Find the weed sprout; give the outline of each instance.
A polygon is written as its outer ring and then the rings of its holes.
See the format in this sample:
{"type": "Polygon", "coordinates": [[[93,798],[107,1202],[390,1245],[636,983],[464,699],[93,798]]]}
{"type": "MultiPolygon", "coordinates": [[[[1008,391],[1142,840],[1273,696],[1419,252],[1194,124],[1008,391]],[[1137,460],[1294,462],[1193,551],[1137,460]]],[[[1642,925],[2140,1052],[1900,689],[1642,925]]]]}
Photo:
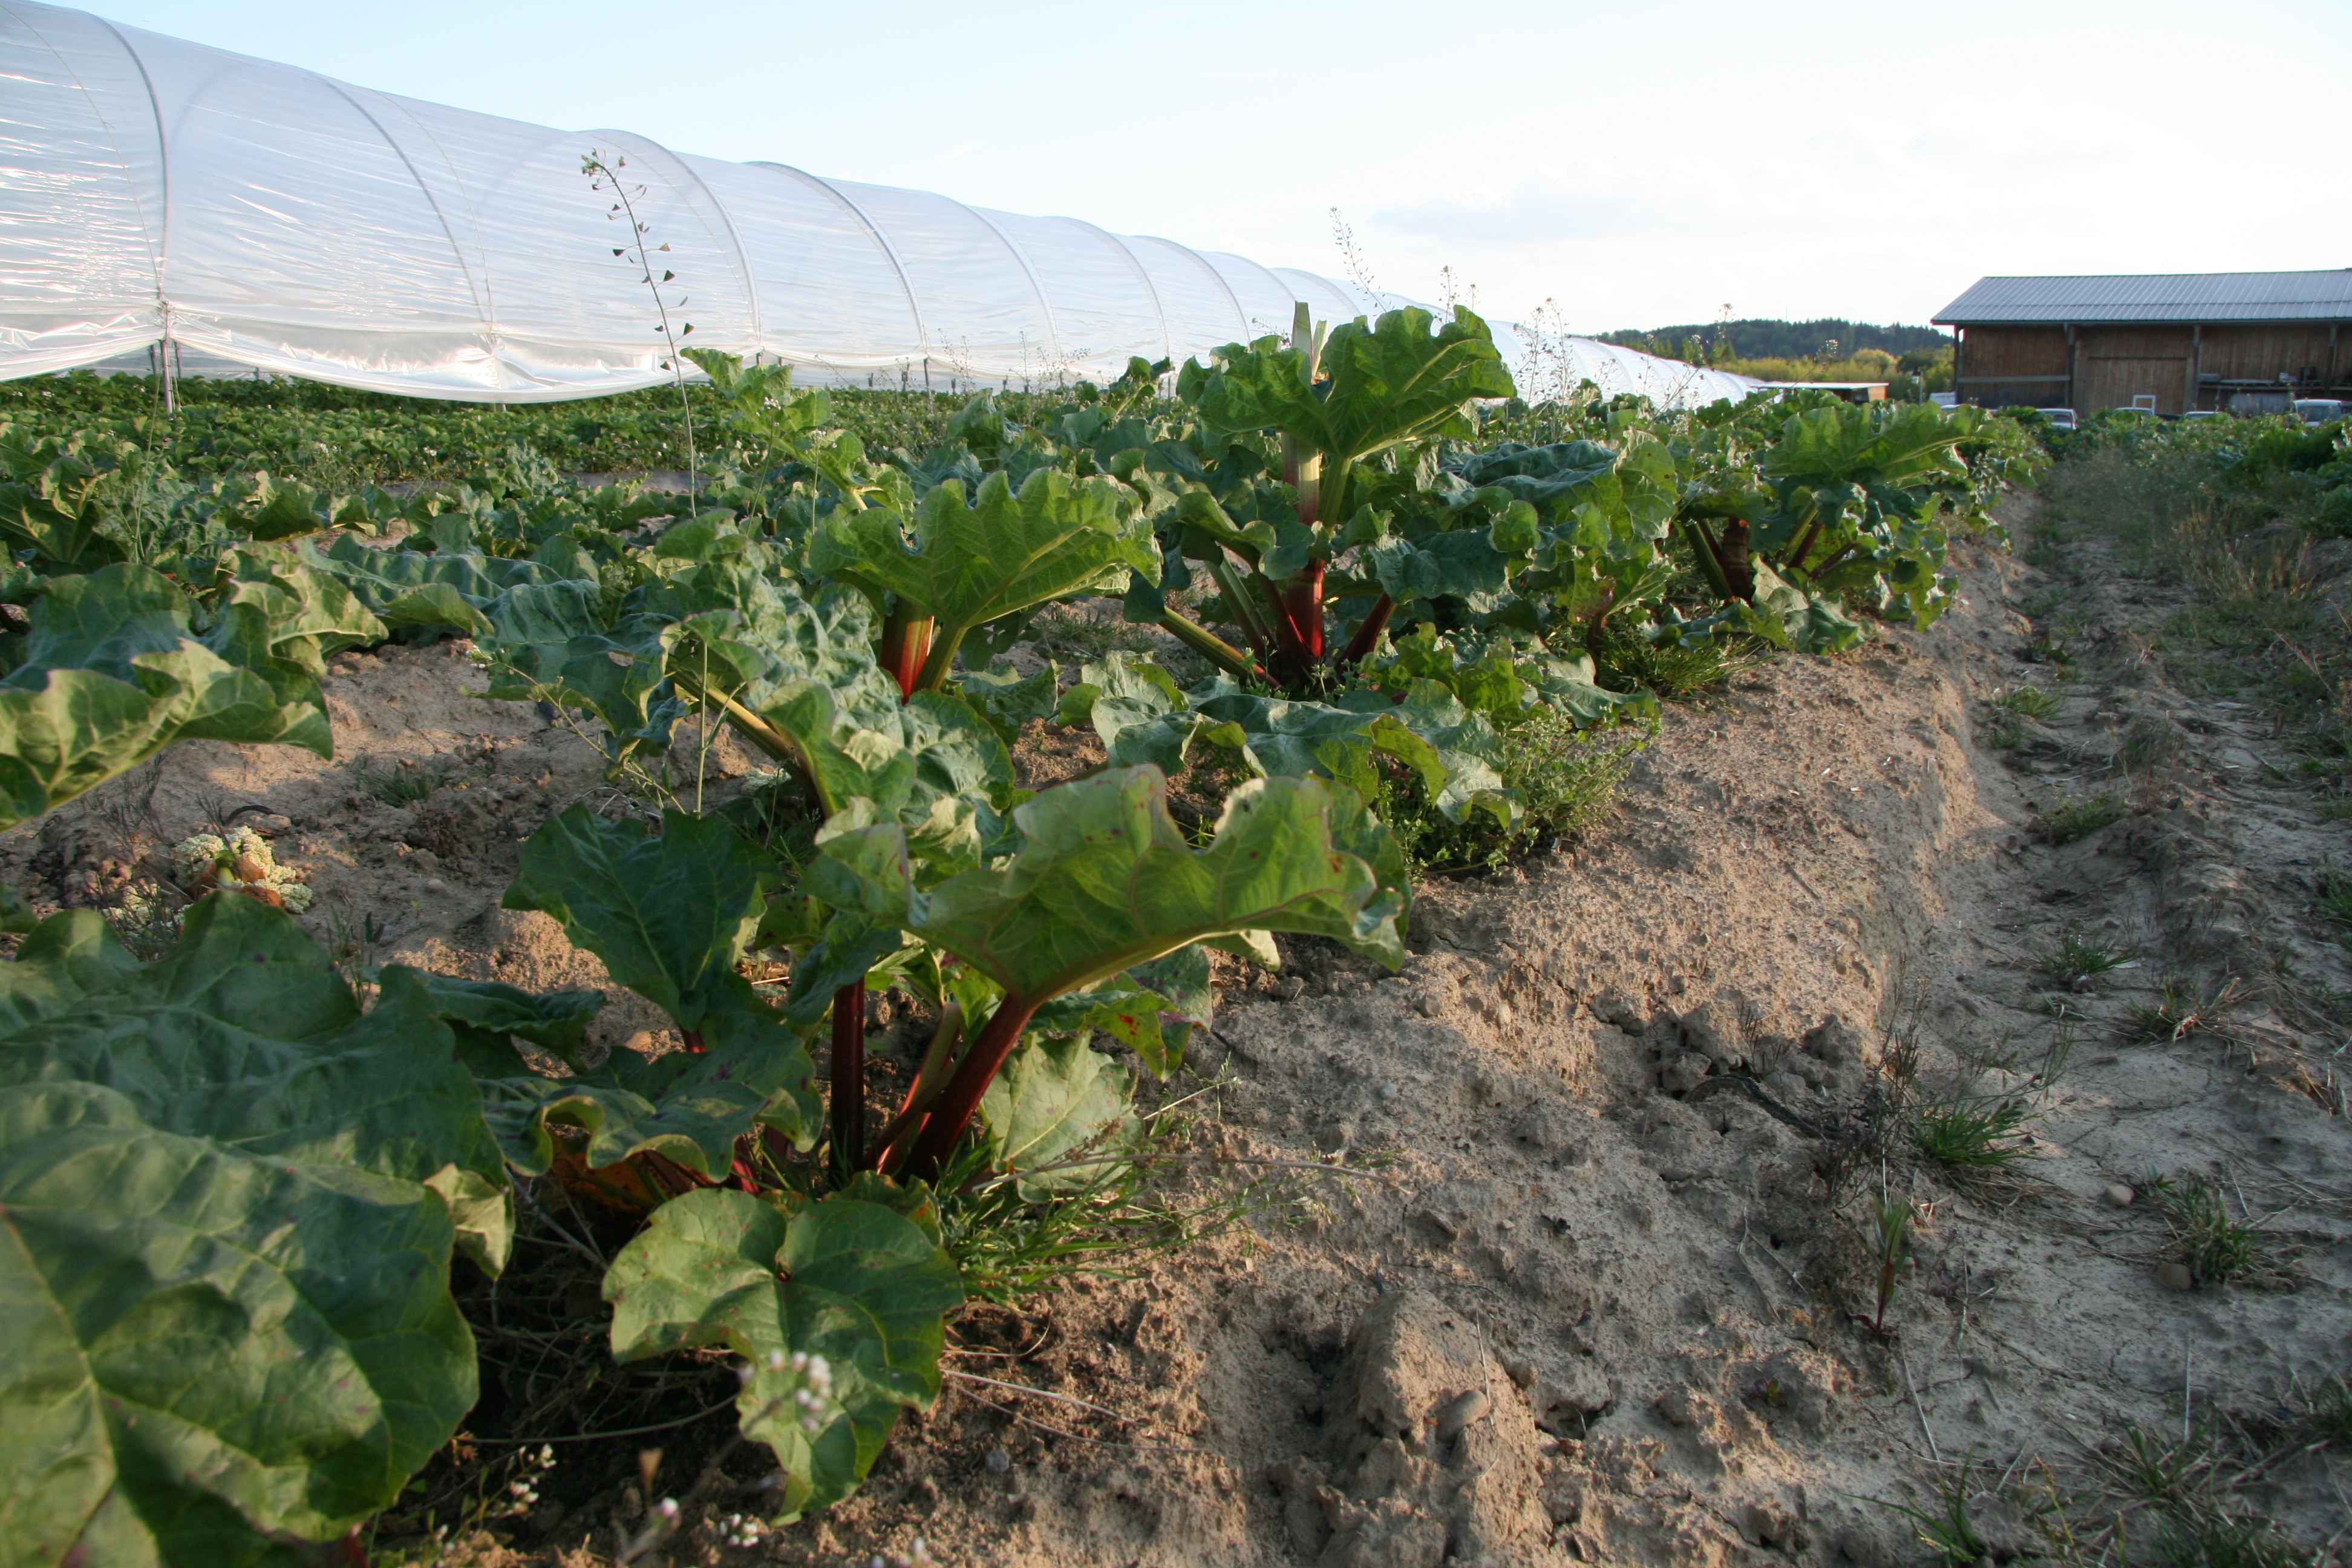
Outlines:
{"type": "Polygon", "coordinates": [[[2104,790],[2085,795],[2072,795],[2035,817],[2034,828],[2053,844],[2063,844],[2083,838],[2121,819],[2127,812],[2127,802],[2115,790],[2104,790]]]}
{"type": "Polygon", "coordinates": [[[2154,1177],[2142,1184],[2156,1197],[2183,1257],[2198,1281],[2219,1283],[2256,1279],[2272,1271],[2264,1257],[2262,1236],[2256,1223],[2232,1219],[2219,1185],[2199,1177],[2178,1183],[2154,1177]]]}
{"type": "Polygon", "coordinates": [[[1990,700],[1992,705],[2024,719],[2046,721],[2058,712],[2058,698],[2039,687],[2025,685],[2000,693],[1990,700]]]}
{"type": "Polygon", "coordinates": [[[2041,965],[2049,975],[2072,989],[2081,989],[2088,981],[2112,972],[2131,960],[2129,952],[2078,932],[2063,933],[2056,949],[2044,956],[2041,965]]]}

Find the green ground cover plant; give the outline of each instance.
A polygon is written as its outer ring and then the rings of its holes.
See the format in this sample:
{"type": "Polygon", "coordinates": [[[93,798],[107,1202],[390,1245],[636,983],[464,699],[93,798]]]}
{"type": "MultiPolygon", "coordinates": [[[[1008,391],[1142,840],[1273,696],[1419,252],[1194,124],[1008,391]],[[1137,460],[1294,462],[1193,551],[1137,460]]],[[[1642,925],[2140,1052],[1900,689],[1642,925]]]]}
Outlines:
{"type": "MultiPolygon", "coordinates": [[[[269,1560],[282,1542],[349,1542],[474,1404],[473,1345],[450,1295],[450,1258],[504,1271],[520,1205],[575,1205],[626,1237],[598,1267],[616,1359],[720,1350],[740,1372],[740,1433],[774,1455],[780,1519],[834,1503],[859,1485],[902,1415],[938,1397],[945,1323],[971,1296],[1003,1295],[1090,1249],[1088,1214],[1118,1215],[1155,1137],[1143,1084],[1174,1078],[1213,1008],[1209,951],[1274,965],[1276,932],[1327,939],[1395,969],[1416,869],[1490,866],[1593,819],[1656,711],[1632,671],[1687,692],[1772,649],[1842,650],[1879,617],[1927,625],[1949,600],[1943,550],[2035,457],[1996,420],[1804,397],[1667,416],[1621,403],[1550,410],[1551,440],[1489,439],[1487,405],[1512,391],[1482,321],[1403,311],[1223,349],[1160,397],[1158,365],[1049,400],[983,393],[946,415],[846,419],[858,396],[794,388],[783,372],[698,354],[705,486],[669,497],[564,480],[605,437],[573,432],[559,463],[485,417],[466,438],[507,437],[493,465],[410,496],[206,474],[126,386],[68,380],[19,396],[50,426],[71,398],[110,408],[114,426],[2,433],[4,822],[27,820],[187,736],[331,747],[317,681],[328,654],[387,639],[467,637],[498,700],[537,703],[598,749],[625,813],[567,808],[530,837],[505,903],[542,913],[673,1026],[682,1050],[586,1062],[578,1047],[601,999],[367,966],[362,936],[322,950],[281,911],[235,890],[205,892],[141,960],[91,911],[0,916],[21,941],[0,972],[0,1189],[19,1226],[0,1274],[27,1331],[0,1347],[0,1413],[58,1484],[0,1499],[0,1532],[35,1562],[269,1560]],[[1149,634],[1023,677],[992,664],[1053,606],[1090,603],[1149,634]],[[866,999],[887,989],[933,1020],[911,1082],[873,1100],[866,999]],[[1103,763],[1041,793],[1021,787],[1011,745],[1039,722],[1099,741],[1103,763]],[[724,725],[770,764],[747,792],[716,805],[703,763],[724,725]],[[286,1396],[260,1418],[217,1393],[238,1377],[278,1378],[286,1396]],[[151,1263],[163,1235],[210,1272],[184,1289],[151,1263]],[[1180,823],[1170,781],[1206,792],[1214,808],[1180,823]],[[1199,661],[1178,676],[1146,651],[1165,636],[1199,661]],[[299,1321],[226,1306],[299,1299],[299,1321]]],[[[378,798],[406,802],[431,781],[373,775],[378,798]]],[[[364,424],[373,405],[321,393],[318,411],[364,424]]]]}

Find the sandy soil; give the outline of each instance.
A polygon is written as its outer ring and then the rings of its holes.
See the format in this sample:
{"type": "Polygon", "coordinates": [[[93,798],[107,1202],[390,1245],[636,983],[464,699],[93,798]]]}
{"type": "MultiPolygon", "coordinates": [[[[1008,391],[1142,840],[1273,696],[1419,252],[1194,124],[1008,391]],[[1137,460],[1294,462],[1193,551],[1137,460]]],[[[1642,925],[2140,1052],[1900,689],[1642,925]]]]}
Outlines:
{"type": "MultiPolygon", "coordinates": [[[[2352,1521],[2346,1451],[2311,1449],[2293,1416],[2303,1390],[2352,1361],[2352,1150],[2337,1026],[2352,963],[2310,907],[2317,869],[2348,847],[2256,710],[2184,697],[2147,644],[2176,599],[2083,544],[2063,579],[1982,552],[1964,561],[1963,605],[1929,634],[1895,633],[1846,659],[1779,661],[1669,715],[1609,823],[1519,870],[1424,889],[1402,976],[1303,943],[1285,982],[1234,990],[1197,1067],[1222,1085],[1200,1102],[1192,1183],[1346,1152],[1361,1175],[1312,1176],[1307,1215],[966,1321],[954,1368],[1057,1394],[1059,1402],[956,1379],[936,1413],[904,1428],[858,1499],[745,1551],[698,1537],[672,1561],[856,1563],[925,1539],[940,1563],[1432,1568],[1438,1564],[1926,1562],[1899,1502],[1923,1508],[1967,1465],[1981,1538],[1996,1562],[2046,1550],[2025,1504],[2054,1483],[2090,1529],[2124,1504],[2119,1442],[2277,1438],[2278,1455],[2231,1501],[2315,1546],[2352,1521]],[[2033,1098],[2025,1176],[1962,1184],[1868,1142],[1890,1049],[1927,1096],[2009,1089],[2033,1098]],[[2263,1279],[2223,1286],[2189,1277],[2149,1177],[2215,1181],[2231,1215],[2263,1218],[2263,1279]],[[1864,1205],[1908,1189],[1922,1215],[1880,1340],[1859,1324],[1874,1305],[1864,1205]],[[1990,693],[2025,679],[2062,694],[2062,710],[2005,752],[1980,744],[1990,693]],[[2127,1026],[2166,979],[2230,998],[2200,1032],[2149,1041],[2127,1026]],[[2034,632],[2020,603],[2078,614],[2088,632],[2071,676],[2021,662],[2034,632]],[[2135,809],[2063,846],[2034,831],[2035,816],[2114,782],[2135,809]],[[2129,967],[2069,988],[2041,967],[2067,933],[2137,955],[2129,967]],[[1781,1112],[1717,1083],[1749,1078],[1781,1112]]],[[[0,871],[77,901],[102,901],[143,851],[244,808],[319,890],[312,928],[372,956],[549,989],[604,979],[542,917],[497,909],[520,839],[553,810],[603,788],[588,749],[523,706],[478,701],[480,679],[447,644],[343,657],[330,685],[339,757],[196,744],[0,844],[0,871]],[[405,766],[445,781],[415,804],[386,805],[365,782],[405,766]]],[[[549,1562],[611,1517],[605,1502],[518,1523],[509,1539],[549,1562]]],[[[622,997],[596,1026],[603,1043],[659,1044],[658,1017],[622,997]]]]}

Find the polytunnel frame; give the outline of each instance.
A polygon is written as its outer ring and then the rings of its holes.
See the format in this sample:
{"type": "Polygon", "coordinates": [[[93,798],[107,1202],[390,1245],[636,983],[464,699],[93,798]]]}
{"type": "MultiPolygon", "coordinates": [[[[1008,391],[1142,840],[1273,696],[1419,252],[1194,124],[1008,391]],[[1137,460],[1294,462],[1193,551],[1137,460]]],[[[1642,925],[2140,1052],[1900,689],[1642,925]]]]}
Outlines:
{"type": "Polygon", "coordinates": [[[982,224],[1003,244],[1020,268],[1035,299],[1045,331],[1052,364],[1066,364],[1052,306],[1028,255],[1001,226],[983,211],[956,198],[941,195],[940,198],[961,209],[982,224]]]}
{"type": "MultiPolygon", "coordinates": [[[[754,342],[764,345],[766,341],[757,272],[726,205],[685,160],[683,156],[652,138],[632,132],[606,128],[578,133],[589,136],[631,140],[655,152],[686,182],[679,188],[698,193],[702,202],[716,215],[734,255],[743,297],[748,303],[751,330],[754,342]]],[[[644,247],[646,235],[632,235],[650,280],[651,258],[644,247]]],[[[682,358],[682,344],[673,340],[668,346],[672,359],[682,358]]],[[[688,286],[698,289],[703,285],[696,281],[688,286]]]]}
{"type": "Polygon", "coordinates": [[[915,330],[916,340],[927,357],[931,337],[902,258],[887,233],[854,198],[829,181],[792,165],[771,160],[753,160],[748,164],[793,176],[821,191],[855,216],[875,240],[889,262],[905,298],[915,330]]]}
{"type": "Polygon", "coordinates": [[[1165,247],[1195,265],[1207,274],[1233,307],[1240,341],[1248,341],[1249,317],[1228,281],[1208,258],[1206,254],[1160,236],[1144,235],[1130,237],[1148,241],[1165,247]]]}
{"type": "MultiPolygon", "coordinates": [[[[994,363],[963,364],[943,341],[896,230],[935,210],[939,257],[922,264],[933,302],[953,305],[956,270],[999,247],[1019,270],[1017,322],[1031,309],[1041,335],[1046,377],[1118,373],[1108,361],[1151,340],[1167,360],[1209,353],[1232,321],[1232,338],[1250,342],[1255,328],[1244,285],[1251,295],[1335,305],[1339,318],[1375,313],[1413,301],[1295,268],[1275,268],[1230,252],[1206,252],[1156,235],[1120,235],[1078,217],[993,213],[940,193],[891,191],[908,209],[887,224],[842,184],[777,160],[749,160],[848,219],[840,265],[861,269],[862,306],[793,316],[794,339],[771,341],[803,285],[828,300],[833,279],[848,274],[782,268],[767,278],[758,256],[790,256],[791,223],[745,227],[721,195],[718,160],[697,161],[653,138],[619,129],[565,132],[344,82],[323,73],[121,26],[87,12],[25,0],[1,0],[31,76],[61,106],[79,98],[46,164],[37,123],[31,126],[26,178],[13,188],[37,194],[32,176],[52,171],[82,181],[105,210],[110,258],[101,311],[78,320],[89,294],[76,296],[72,268],[44,263],[37,245],[24,251],[28,342],[47,338],[38,367],[17,374],[124,359],[126,342],[163,349],[164,395],[171,399],[184,318],[208,321],[207,261],[194,261],[193,302],[178,300],[185,242],[208,258],[208,246],[235,243],[242,234],[202,205],[186,206],[187,117],[219,91],[231,100],[274,78],[305,84],[353,117],[333,134],[353,147],[369,147],[431,213],[409,219],[406,252],[430,277],[442,255],[461,276],[438,289],[442,345],[420,345],[402,356],[403,311],[369,310],[371,300],[416,299],[367,274],[347,289],[348,318],[321,339],[301,317],[259,312],[224,322],[228,335],[213,347],[232,359],[314,380],[401,395],[506,404],[560,401],[649,386],[665,380],[635,351],[598,330],[614,298],[565,294],[559,285],[551,314],[530,288],[534,261],[556,255],[533,244],[571,232],[552,181],[576,141],[639,159],[667,220],[691,224],[698,266],[733,275],[690,275],[685,286],[724,305],[725,321],[711,321],[726,340],[848,381],[853,365],[897,363],[904,384],[917,356],[929,385],[934,358],[982,382],[1012,374],[1011,341],[992,340],[994,363]],[[329,345],[334,330],[383,334],[384,358],[342,356],[329,345]],[[861,322],[877,333],[842,357],[825,353],[826,323],[861,322]],[[895,313],[878,269],[854,237],[860,233],[887,266],[912,342],[883,325],[895,313]],[[527,220],[499,209],[499,193],[537,203],[527,220]],[[165,80],[185,89],[179,121],[166,121],[165,80]],[[1108,342],[1076,345],[1073,322],[1108,342]],[[467,140],[475,121],[485,127],[478,146],[467,140]]],[[[1547,356],[1574,379],[1623,387],[1676,407],[1712,393],[1737,395],[1745,380],[1591,341],[1562,337],[1547,356]]],[[[299,116],[254,115],[247,140],[204,175],[250,204],[278,189],[277,182],[329,168],[303,147],[299,116]]],[[[40,223],[37,201],[0,206],[0,222],[40,223]]],[[[1034,374],[1024,331],[1021,374],[1034,374]]]]}
{"type": "Polygon", "coordinates": [[[1119,256],[1141,284],[1146,295],[1151,301],[1162,350],[1161,358],[1172,363],[1174,356],[1173,339],[1169,330],[1165,305],[1150,279],[1149,271],[1124,241],[1109,231],[1084,219],[1064,216],[1058,220],[1091,234],[1119,256]]]}

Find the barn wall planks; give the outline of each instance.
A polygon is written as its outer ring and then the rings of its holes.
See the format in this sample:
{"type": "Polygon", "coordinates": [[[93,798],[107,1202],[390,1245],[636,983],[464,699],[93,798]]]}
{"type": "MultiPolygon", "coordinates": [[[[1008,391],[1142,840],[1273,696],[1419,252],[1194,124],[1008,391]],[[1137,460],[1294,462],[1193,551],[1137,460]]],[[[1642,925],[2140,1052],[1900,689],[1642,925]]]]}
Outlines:
{"type": "Polygon", "coordinates": [[[2325,376],[2329,364],[2330,324],[2324,323],[2216,324],[2203,328],[2202,372],[2230,379],[2274,380],[2281,372],[2298,374],[2309,368],[2325,376]]]}
{"type": "Polygon", "coordinates": [[[1962,328],[1958,392],[1964,400],[1989,405],[2072,406],[2082,412],[2134,405],[2135,398],[2154,395],[2160,414],[2220,406],[2229,389],[2221,383],[2276,383],[2283,374],[2295,378],[2305,395],[2315,395],[2352,376],[2352,321],[2167,323],[1988,324],[1962,328]]]}
{"type": "Polygon", "coordinates": [[[1981,326],[1964,328],[1959,358],[1958,392],[1964,400],[1995,407],[2017,405],[2045,407],[2064,405],[2069,393],[2070,350],[2065,329],[2055,325],[1981,326]]]}

